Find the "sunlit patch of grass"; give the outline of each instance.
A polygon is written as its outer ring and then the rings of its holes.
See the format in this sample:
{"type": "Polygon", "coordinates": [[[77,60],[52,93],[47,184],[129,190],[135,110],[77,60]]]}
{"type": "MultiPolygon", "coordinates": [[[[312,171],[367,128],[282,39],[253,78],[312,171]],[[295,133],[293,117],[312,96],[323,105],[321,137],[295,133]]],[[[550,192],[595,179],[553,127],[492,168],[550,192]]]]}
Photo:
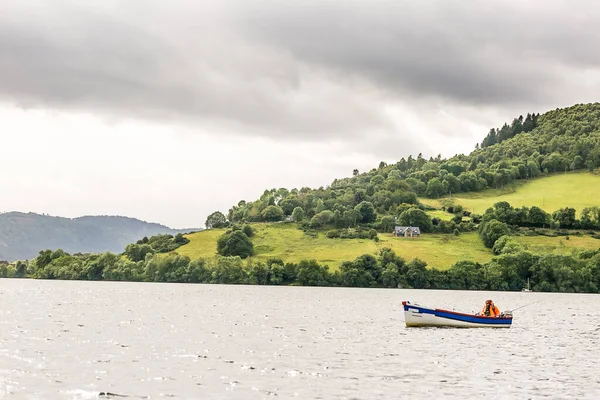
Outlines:
{"type": "Polygon", "coordinates": [[[600,240],[592,238],[591,236],[570,236],[561,236],[552,237],[542,236],[519,236],[513,237],[517,242],[524,246],[524,248],[535,253],[542,254],[557,254],[568,255],[581,250],[594,250],[600,248],[600,240]]]}
{"type": "Polygon", "coordinates": [[[527,181],[520,181],[503,189],[491,189],[480,192],[462,193],[440,199],[418,199],[424,204],[441,209],[441,205],[458,204],[463,206],[465,210],[478,214],[483,214],[487,208],[492,207],[495,202],[506,201],[514,207],[530,206],[537,206],[550,213],[565,207],[574,207],[578,214],[586,207],[597,206],[600,195],[600,175],[588,172],[571,172],[564,174],[556,174],[527,181]]]}
{"type": "Polygon", "coordinates": [[[178,253],[189,257],[192,259],[213,257],[216,255],[217,243],[218,238],[227,230],[223,229],[210,229],[186,235],[184,236],[191,241],[175,250],[178,253]]]}
{"type": "Polygon", "coordinates": [[[446,212],[448,211],[436,210],[430,210],[432,211],[427,211],[426,214],[431,218],[439,218],[440,220],[451,221],[454,216],[453,214],[446,212]]]}
{"type": "Polygon", "coordinates": [[[392,249],[399,255],[408,261],[414,258],[418,258],[424,261],[431,267],[439,269],[447,269],[459,260],[466,260],[483,263],[489,261],[493,255],[491,251],[484,246],[478,236],[474,231],[456,236],[445,234],[432,234],[424,233],[418,238],[398,238],[391,235],[380,235],[381,239],[377,247],[388,247],[392,249]]]}

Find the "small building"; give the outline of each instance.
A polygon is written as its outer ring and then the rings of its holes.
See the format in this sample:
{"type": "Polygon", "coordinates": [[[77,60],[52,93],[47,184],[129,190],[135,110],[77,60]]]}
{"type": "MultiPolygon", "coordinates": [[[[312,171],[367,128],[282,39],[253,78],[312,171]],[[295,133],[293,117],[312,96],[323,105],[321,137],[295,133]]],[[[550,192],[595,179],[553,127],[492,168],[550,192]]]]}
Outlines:
{"type": "Polygon", "coordinates": [[[396,226],[393,235],[397,237],[420,237],[421,233],[419,227],[403,226],[396,226]]]}

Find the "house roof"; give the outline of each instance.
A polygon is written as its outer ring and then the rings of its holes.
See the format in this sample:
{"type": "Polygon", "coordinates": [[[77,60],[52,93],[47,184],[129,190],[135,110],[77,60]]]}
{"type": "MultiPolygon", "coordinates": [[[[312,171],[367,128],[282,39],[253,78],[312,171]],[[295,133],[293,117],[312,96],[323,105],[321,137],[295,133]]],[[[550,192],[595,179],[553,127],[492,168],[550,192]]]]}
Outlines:
{"type": "Polygon", "coordinates": [[[406,230],[412,231],[412,233],[415,233],[420,234],[420,229],[419,227],[405,226],[396,226],[395,228],[396,232],[400,232],[402,233],[406,232],[406,230]]]}

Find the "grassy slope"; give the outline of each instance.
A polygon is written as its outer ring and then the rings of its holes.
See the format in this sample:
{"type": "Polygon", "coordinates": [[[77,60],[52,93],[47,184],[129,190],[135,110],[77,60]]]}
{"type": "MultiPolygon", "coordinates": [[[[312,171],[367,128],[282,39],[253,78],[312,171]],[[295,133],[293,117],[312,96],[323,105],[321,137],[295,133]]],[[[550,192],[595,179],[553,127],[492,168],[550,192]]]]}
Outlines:
{"type": "MultiPolygon", "coordinates": [[[[589,172],[574,172],[576,173],[558,174],[540,178],[524,183],[520,183],[513,187],[502,190],[488,190],[476,193],[463,193],[453,196],[454,202],[462,205],[467,210],[478,214],[482,214],[495,203],[501,201],[508,201],[513,207],[530,206],[535,205],[550,213],[567,206],[575,208],[579,214],[583,208],[600,204],[600,176],[589,172]]],[[[445,199],[436,200],[426,199],[420,199],[424,203],[439,208],[445,199]]]]}
{"type": "MultiPolygon", "coordinates": [[[[373,240],[335,240],[326,238],[321,231],[316,239],[307,235],[302,231],[298,229],[296,224],[262,224],[251,224],[255,230],[255,234],[252,238],[256,254],[251,259],[259,261],[274,257],[280,258],[287,262],[297,262],[303,259],[314,259],[329,265],[333,269],[337,268],[342,261],[351,260],[365,253],[375,253],[377,249],[373,240]]],[[[191,239],[189,243],[177,249],[178,253],[192,258],[212,257],[216,256],[216,243],[220,235],[224,233],[225,229],[212,229],[185,236],[191,239]]]]}
{"type": "MultiPolygon", "coordinates": [[[[253,224],[257,234],[252,238],[256,252],[252,259],[256,261],[263,261],[272,257],[280,258],[287,262],[297,262],[303,259],[315,259],[321,263],[329,265],[332,270],[338,269],[342,262],[352,260],[365,253],[374,254],[381,248],[388,247],[407,260],[419,258],[426,262],[429,266],[441,269],[447,269],[458,260],[469,260],[485,263],[493,257],[492,252],[483,246],[476,232],[462,234],[457,237],[439,234],[425,234],[420,238],[410,239],[396,238],[389,234],[380,234],[380,243],[365,239],[329,239],[321,232],[316,238],[306,235],[293,224],[253,224]]],[[[567,241],[564,237],[528,236],[518,236],[514,239],[531,251],[542,254],[552,253],[561,254],[569,254],[575,249],[595,249],[600,247],[600,241],[587,236],[582,237],[572,236],[567,241]]],[[[216,254],[216,244],[218,237],[225,231],[221,229],[213,229],[187,235],[191,242],[177,249],[178,253],[193,258],[213,258],[216,254]]]]}
{"type": "Polygon", "coordinates": [[[600,240],[587,236],[570,236],[568,241],[564,236],[553,237],[537,236],[517,236],[513,238],[523,245],[526,249],[539,254],[546,254],[550,253],[568,255],[577,249],[584,250],[594,250],[600,248],[600,240]]]}
{"type": "Polygon", "coordinates": [[[184,236],[191,240],[189,243],[178,248],[176,252],[182,255],[188,256],[192,259],[213,257],[216,255],[217,241],[220,236],[225,232],[225,229],[209,229],[184,236]]]}
{"type": "Polygon", "coordinates": [[[426,262],[429,266],[441,269],[447,269],[456,262],[460,260],[467,260],[481,262],[486,262],[491,259],[492,254],[488,249],[484,247],[476,232],[462,234],[457,237],[451,235],[435,234],[424,234],[419,238],[407,239],[409,238],[396,238],[389,234],[380,235],[380,241],[377,248],[389,247],[393,249],[396,253],[408,261],[414,258],[418,258],[426,262]]]}
{"type": "Polygon", "coordinates": [[[454,216],[454,215],[448,212],[440,210],[433,210],[431,211],[427,211],[427,215],[431,218],[439,218],[440,220],[451,221],[454,216]]]}

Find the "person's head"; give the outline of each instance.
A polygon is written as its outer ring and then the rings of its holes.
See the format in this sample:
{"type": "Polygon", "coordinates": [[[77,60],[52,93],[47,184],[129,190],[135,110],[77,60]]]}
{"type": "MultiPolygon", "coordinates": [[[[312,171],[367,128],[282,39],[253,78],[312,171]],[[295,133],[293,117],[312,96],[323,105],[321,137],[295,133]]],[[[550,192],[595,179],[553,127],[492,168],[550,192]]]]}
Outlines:
{"type": "Polygon", "coordinates": [[[491,300],[486,300],[486,303],[484,304],[489,305],[493,305],[493,301],[491,300]]]}

